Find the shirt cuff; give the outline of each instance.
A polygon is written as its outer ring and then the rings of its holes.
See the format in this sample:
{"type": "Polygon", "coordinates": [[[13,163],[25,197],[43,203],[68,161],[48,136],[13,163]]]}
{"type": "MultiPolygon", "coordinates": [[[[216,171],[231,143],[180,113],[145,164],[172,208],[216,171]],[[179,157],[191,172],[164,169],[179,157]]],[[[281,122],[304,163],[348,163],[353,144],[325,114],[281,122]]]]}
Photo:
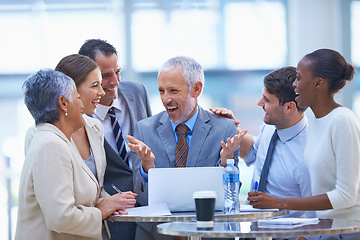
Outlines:
{"type": "Polygon", "coordinates": [[[144,172],[142,165],[140,168],[140,172],[146,183],[147,181],[148,183],[148,174],[144,172]]]}
{"type": "Polygon", "coordinates": [[[256,155],[254,150],[253,147],[252,147],[250,151],[246,157],[244,158],[243,159],[243,160],[246,164],[248,167],[252,165],[256,160],[256,155]]]}
{"type": "Polygon", "coordinates": [[[221,164],[221,157],[220,157],[217,163],[218,166],[221,167],[222,167],[221,164]]]}

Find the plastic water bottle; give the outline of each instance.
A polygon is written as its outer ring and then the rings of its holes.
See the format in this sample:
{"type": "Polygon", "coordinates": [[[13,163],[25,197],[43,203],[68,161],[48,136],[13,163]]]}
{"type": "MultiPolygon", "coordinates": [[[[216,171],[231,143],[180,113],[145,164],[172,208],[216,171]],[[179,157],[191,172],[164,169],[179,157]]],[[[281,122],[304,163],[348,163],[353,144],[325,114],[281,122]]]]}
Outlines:
{"type": "Polygon", "coordinates": [[[225,167],[225,171],[223,176],[224,190],[225,195],[224,208],[224,213],[227,214],[239,214],[240,212],[239,190],[240,187],[239,172],[238,168],[234,166],[234,159],[227,159],[227,166],[225,167]]]}

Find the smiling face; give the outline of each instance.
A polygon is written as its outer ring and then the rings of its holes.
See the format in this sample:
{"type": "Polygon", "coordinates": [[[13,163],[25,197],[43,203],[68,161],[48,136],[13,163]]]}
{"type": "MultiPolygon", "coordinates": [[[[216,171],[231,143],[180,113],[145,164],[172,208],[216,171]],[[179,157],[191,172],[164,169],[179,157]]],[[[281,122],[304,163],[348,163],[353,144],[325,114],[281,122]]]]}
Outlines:
{"type": "Polygon", "coordinates": [[[74,129],[78,129],[84,126],[85,124],[82,114],[83,114],[83,110],[84,106],[81,100],[80,95],[77,91],[77,90],[74,84],[73,90],[71,96],[72,101],[69,105],[69,106],[67,110],[67,114],[66,118],[71,122],[74,127],[74,129]]]}
{"type": "Polygon", "coordinates": [[[95,69],[89,73],[85,81],[80,84],[77,89],[82,101],[84,106],[84,110],[83,110],[85,114],[94,114],[96,110],[97,106],[101,99],[101,97],[105,95],[105,94],[101,86],[101,73],[99,69],[100,68],[95,69]]]}
{"type": "Polygon", "coordinates": [[[305,58],[302,58],[299,62],[297,66],[297,76],[293,84],[295,93],[298,95],[295,99],[295,101],[299,104],[297,105],[301,108],[311,107],[311,106],[314,101],[315,95],[314,88],[316,79],[313,75],[310,69],[311,62],[305,58]]]}
{"type": "Polygon", "coordinates": [[[279,129],[280,129],[285,127],[287,122],[286,119],[285,114],[286,102],[284,105],[280,105],[278,99],[275,94],[271,94],[266,90],[265,86],[262,91],[263,96],[262,97],[257,104],[258,106],[262,107],[265,113],[264,119],[263,119],[265,123],[270,125],[274,125],[279,129]]]}
{"type": "Polygon", "coordinates": [[[196,111],[197,101],[196,94],[194,94],[194,87],[189,90],[189,86],[185,82],[182,77],[182,71],[178,68],[174,68],[173,70],[160,72],[158,76],[158,88],[162,102],[172,122],[177,123],[181,123],[185,122],[194,115],[196,111]]]}
{"type": "Polygon", "coordinates": [[[118,86],[120,82],[121,78],[120,75],[120,71],[121,69],[118,64],[118,58],[116,54],[114,53],[108,56],[106,56],[100,53],[99,53],[95,55],[95,60],[99,67],[101,72],[102,80],[102,87],[105,93],[105,95],[101,98],[100,103],[107,106],[110,106],[113,100],[117,98],[118,90],[118,86]]]}

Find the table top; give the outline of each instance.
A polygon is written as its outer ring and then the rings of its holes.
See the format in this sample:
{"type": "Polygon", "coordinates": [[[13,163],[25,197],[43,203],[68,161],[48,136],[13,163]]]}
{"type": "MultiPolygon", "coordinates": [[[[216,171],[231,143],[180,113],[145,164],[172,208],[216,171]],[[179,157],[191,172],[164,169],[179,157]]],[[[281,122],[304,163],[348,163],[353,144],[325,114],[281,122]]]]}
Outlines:
{"type": "Polygon", "coordinates": [[[175,222],[159,224],[157,227],[159,233],[167,235],[179,236],[202,237],[235,238],[234,237],[250,238],[265,237],[301,236],[318,235],[325,235],[360,232],[360,221],[355,221],[344,219],[320,219],[320,223],[316,224],[293,228],[260,228],[257,226],[257,222],[214,222],[214,228],[211,230],[198,230],[195,221],[191,222],[175,222]]]}
{"type": "MultiPolygon", "coordinates": [[[[172,213],[172,215],[164,216],[130,216],[126,215],[118,216],[111,216],[106,220],[110,221],[131,222],[171,222],[196,221],[196,212],[184,212],[182,213],[172,213]]],[[[242,221],[246,221],[264,218],[286,215],[289,212],[286,210],[270,211],[262,210],[257,211],[244,211],[239,214],[226,215],[221,212],[215,212],[214,219],[215,222],[232,221],[237,222],[242,221]]]]}

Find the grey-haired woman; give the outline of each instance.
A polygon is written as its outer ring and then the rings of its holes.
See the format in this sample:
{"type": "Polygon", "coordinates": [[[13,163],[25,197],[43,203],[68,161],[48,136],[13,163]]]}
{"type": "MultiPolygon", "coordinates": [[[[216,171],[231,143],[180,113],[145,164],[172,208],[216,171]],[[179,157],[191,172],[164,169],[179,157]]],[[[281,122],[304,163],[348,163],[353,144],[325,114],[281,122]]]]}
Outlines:
{"type": "Polygon", "coordinates": [[[115,201],[107,199],[98,199],[101,189],[96,178],[83,161],[71,140],[71,136],[75,131],[84,126],[83,105],[73,80],[64,74],[53,70],[40,70],[25,81],[23,88],[25,96],[25,104],[35,120],[37,130],[34,134],[28,146],[20,181],[18,219],[15,239],[101,239],[102,220],[123,207],[115,201]]]}

